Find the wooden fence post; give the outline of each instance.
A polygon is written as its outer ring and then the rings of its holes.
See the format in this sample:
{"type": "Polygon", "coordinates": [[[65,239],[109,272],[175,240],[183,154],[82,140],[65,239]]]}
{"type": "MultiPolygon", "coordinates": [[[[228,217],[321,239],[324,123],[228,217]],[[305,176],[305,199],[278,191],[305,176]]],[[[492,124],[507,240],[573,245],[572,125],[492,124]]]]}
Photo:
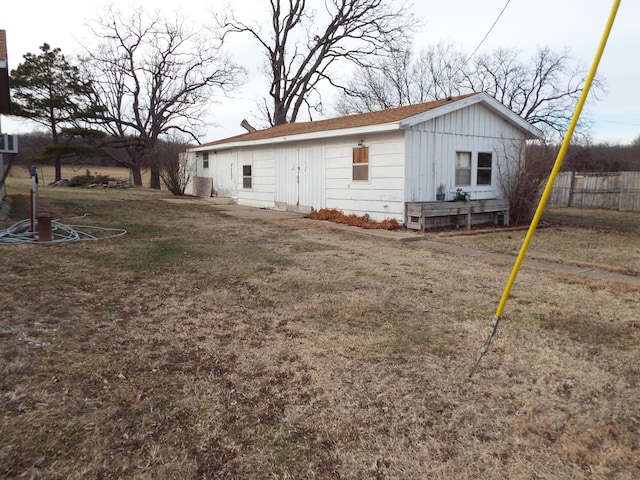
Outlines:
{"type": "Polygon", "coordinates": [[[568,198],[567,207],[571,207],[574,193],[574,185],[576,176],[576,172],[572,170],[571,174],[571,178],[568,198]]]}

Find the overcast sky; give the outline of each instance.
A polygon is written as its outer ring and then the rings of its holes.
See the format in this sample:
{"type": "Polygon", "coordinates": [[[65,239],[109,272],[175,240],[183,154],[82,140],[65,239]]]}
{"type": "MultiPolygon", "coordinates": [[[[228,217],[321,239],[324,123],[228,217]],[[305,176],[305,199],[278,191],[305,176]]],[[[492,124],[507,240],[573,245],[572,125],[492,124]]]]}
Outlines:
{"type": "MultiPolygon", "coordinates": [[[[569,49],[586,66],[590,67],[613,2],[605,0],[512,0],[479,51],[490,51],[498,47],[517,47],[527,56],[539,47],[547,46],[555,50],[569,49]]],[[[636,0],[623,0],[599,70],[606,80],[608,92],[597,102],[588,102],[587,115],[593,124],[591,134],[594,142],[628,143],[640,134],[640,63],[637,56],[640,51],[640,3],[636,0]]],[[[46,42],[61,49],[69,57],[81,52],[80,43],[90,43],[84,23],[108,4],[114,4],[125,11],[130,2],[73,0],[41,1],[4,1],[0,11],[0,28],[7,31],[9,69],[16,68],[27,52],[38,53],[39,46],[46,42]]],[[[506,0],[416,0],[412,11],[424,21],[424,26],[415,38],[415,51],[439,42],[453,42],[469,54],[477,47],[505,5],[506,0]]],[[[265,92],[263,83],[256,77],[261,58],[256,56],[256,47],[247,40],[234,40],[234,58],[249,69],[253,82],[212,108],[216,126],[209,129],[203,141],[209,141],[245,132],[238,124],[244,118],[257,124],[255,98],[265,92]]],[[[179,4],[181,13],[198,22],[211,18],[211,11],[223,9],[224,2],[199,0],[197,6],[166,0],[139,0],[139,4],[150,10],[159,9],[171,14],[179,4]]],[[[234,2],[239,17],[260,11],[268,0],[243,0],[234,2]]],[[[33,130],[32,125],[3,115],[1,131],[17,133],[33,130]]]]}

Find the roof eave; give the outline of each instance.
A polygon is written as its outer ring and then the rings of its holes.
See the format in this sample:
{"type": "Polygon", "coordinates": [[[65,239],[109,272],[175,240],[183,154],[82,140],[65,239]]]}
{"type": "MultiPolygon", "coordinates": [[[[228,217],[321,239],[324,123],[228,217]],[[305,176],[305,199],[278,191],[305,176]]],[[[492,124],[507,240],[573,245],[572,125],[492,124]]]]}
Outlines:
{"type": "Polygon", "coordinates": [[[228,150],[226,149],[289,143],[319,139],[334,138],[348,136],[354,136],[391,131],[396,131],[401,129],[399,121],[380,124],[332,130],[328,130],[283,136],[279,136],[256,140],[250,140],[209,144],[188,149],[188,151],[194,152],[218,150],[228,150]]]}

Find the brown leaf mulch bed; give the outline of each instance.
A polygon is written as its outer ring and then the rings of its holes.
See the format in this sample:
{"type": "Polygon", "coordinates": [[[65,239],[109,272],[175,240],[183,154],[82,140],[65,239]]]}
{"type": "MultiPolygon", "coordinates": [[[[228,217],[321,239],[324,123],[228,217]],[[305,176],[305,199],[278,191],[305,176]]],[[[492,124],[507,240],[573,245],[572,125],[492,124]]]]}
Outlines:
{"type": "Polygon", "coordinates": [[[396,219],[386,219],[380,222],[373,221],[366,216],[359,216],[354,214],[348,215],[337,209],[321,209],[308,214],[307,218],[318,220],[323,220],[368,229],[398,230],[403,228],[396,219]]]}

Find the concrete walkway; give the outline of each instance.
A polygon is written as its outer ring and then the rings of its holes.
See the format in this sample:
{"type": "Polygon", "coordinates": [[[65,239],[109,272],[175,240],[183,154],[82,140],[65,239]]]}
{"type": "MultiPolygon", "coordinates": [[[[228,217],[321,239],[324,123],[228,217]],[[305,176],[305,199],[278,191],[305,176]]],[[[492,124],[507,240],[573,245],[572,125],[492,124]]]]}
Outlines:
{"type": "MultiPolygon", "coordinates": [[[[394,231],[367,229],[329,222],[306,219],[304,214],[296,212],[282,211],[235,205],[231,203],[227,199],[218,197],[182,200],[174,197],[170,199],[162,199],[170,202],[181,203],[207,204],[228,215],[249,220],[259,220],[279,222],[286,221],[297,221],[323,226],[329,229],[348,231],[356,234],[404,243],[417,241],[421,242],[420,246],[433,251],[459,256],[466,256],[483,258],[503,262],[507,265],[513,265],[517,257],[513,255],[494,253],[457,245],[443,243],[428,237],[423,233],[404,230],[394,231]]],[[[522,267],[550,272],[563,273],[610,282],[618,282],[640,287],[640,277],[558,263],[524,258],[522,267]]]]}
{"type": "MultiPolygon", "coordinates": [[[[640,287],[640,277],[593,269],[553,262],[525,258],[522,267],[551,272],[564,273],[584,277],[592,278],[603,281],[614,282],[619,282],[640,287]]],[[[449,253],[457,255],[464,255],[483,258],[500,261],[512,266],[515,262],[516,256],[512,255],[489,252],[479,250],[425,239],[423,244],[426,244],[427,248],[444,253],[449,253]]]]}

